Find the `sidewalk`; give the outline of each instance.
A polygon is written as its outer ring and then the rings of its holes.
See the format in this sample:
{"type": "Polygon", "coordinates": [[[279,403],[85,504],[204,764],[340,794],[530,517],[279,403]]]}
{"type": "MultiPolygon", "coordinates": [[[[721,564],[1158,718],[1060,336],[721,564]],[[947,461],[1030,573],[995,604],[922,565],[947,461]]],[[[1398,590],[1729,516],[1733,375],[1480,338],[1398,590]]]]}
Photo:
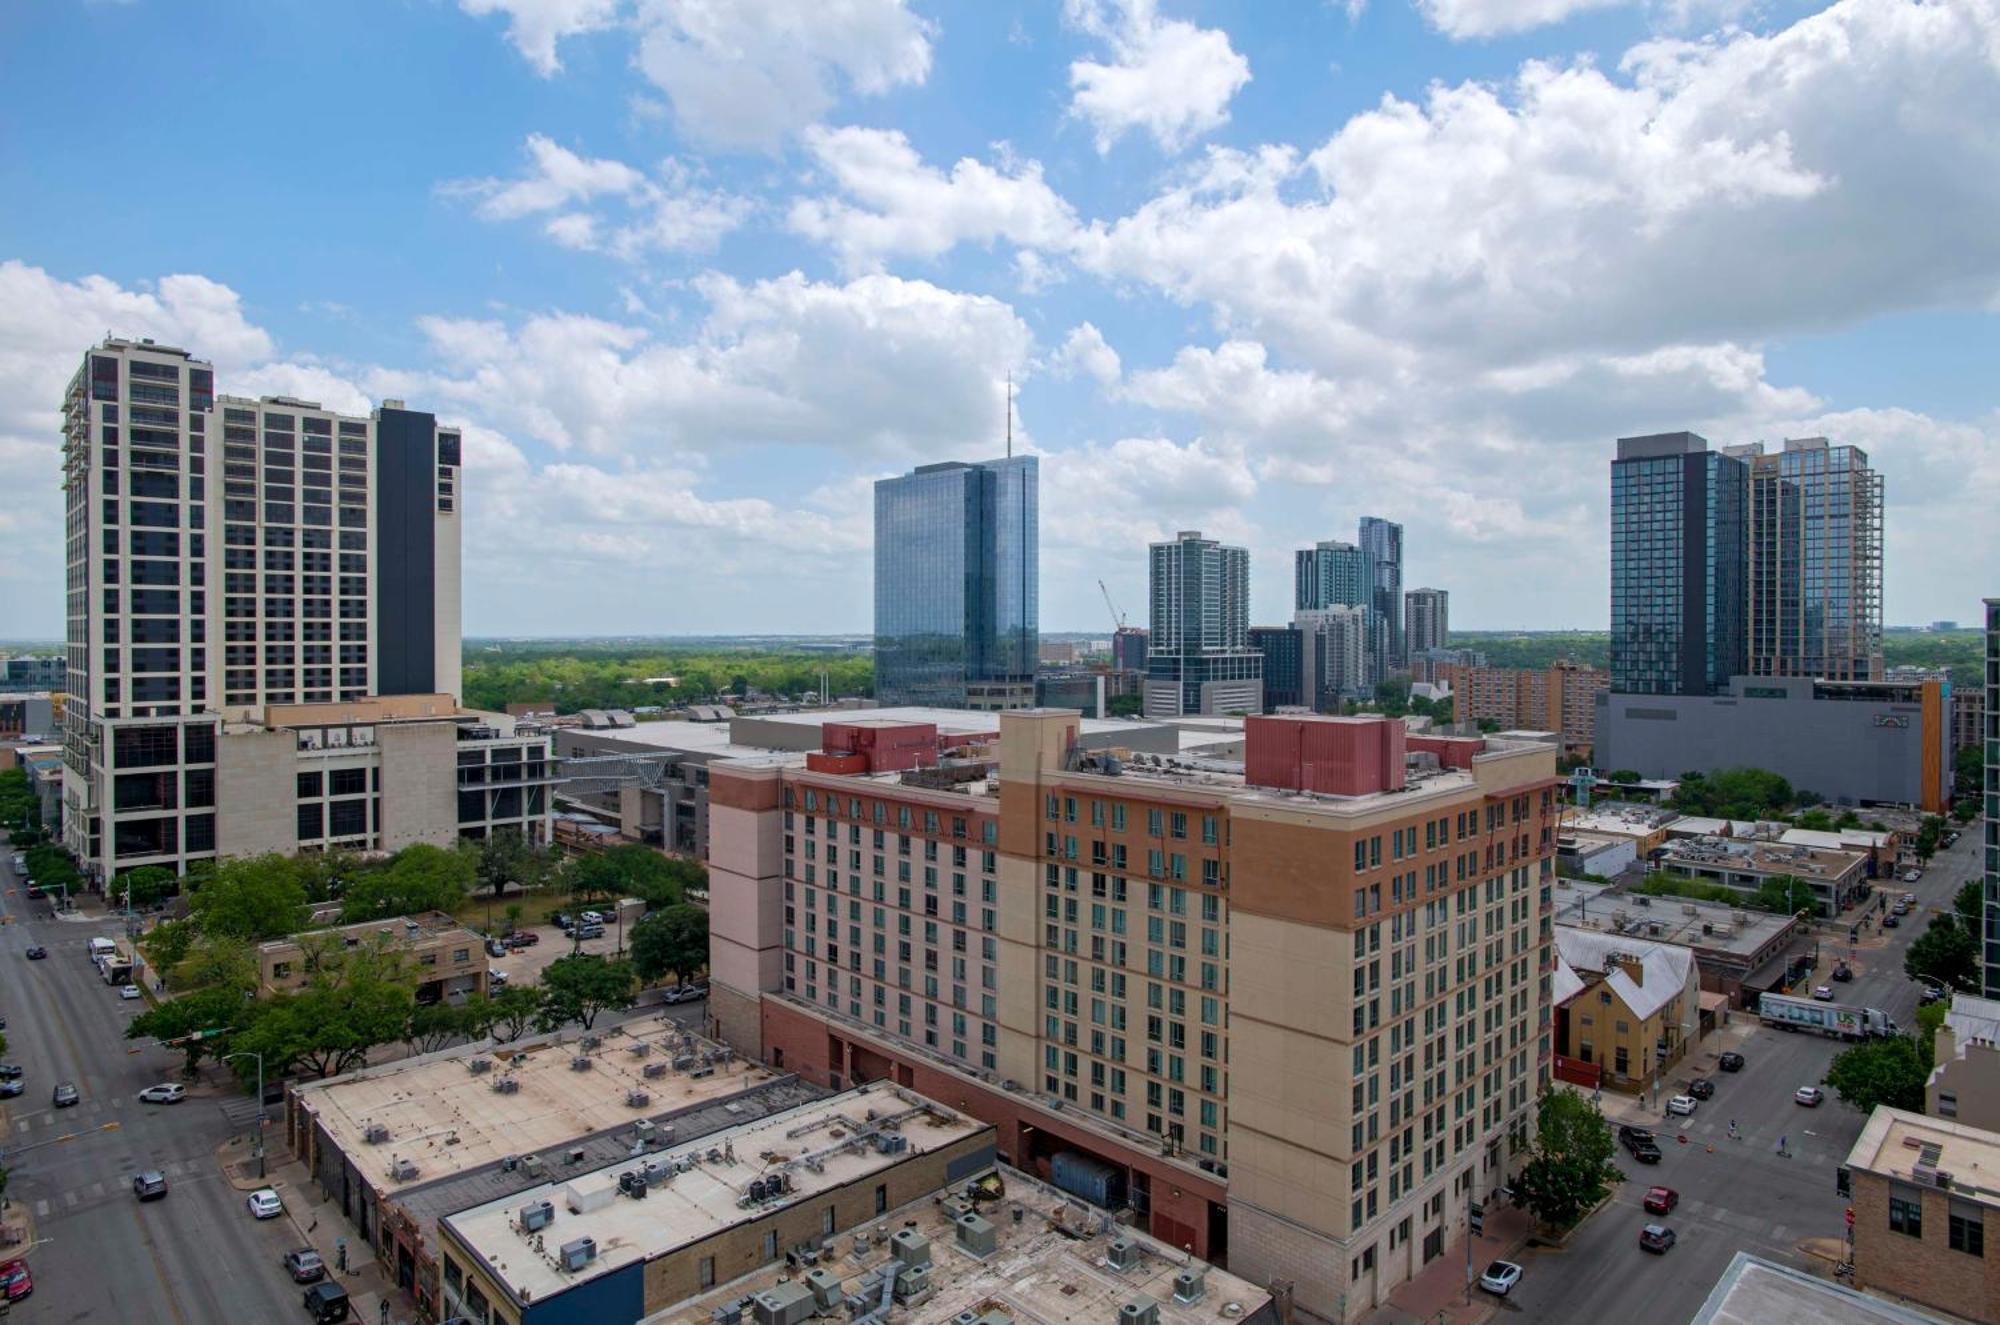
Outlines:
{"type": "MultiPolygon", "coordinates": [[[[1468,1296],[1466,1239],[1461,1237],[1448,1242],[1443,1252],[1415,1277],[1390,1291],[1388,1301],[1361,1318],[1363,1325],[1478,1325],[1494,1313],[1499,1300],[1474,1288],[1468,1296]]],[[[1475,1276],[1496,1259],[1514,1259],[1527,1243],[1534,1224],[1528,1212],[1496,1199],[1487,1202],[1483,1233],[1474,1236],[1470,1259],[1475,1276]]]]}

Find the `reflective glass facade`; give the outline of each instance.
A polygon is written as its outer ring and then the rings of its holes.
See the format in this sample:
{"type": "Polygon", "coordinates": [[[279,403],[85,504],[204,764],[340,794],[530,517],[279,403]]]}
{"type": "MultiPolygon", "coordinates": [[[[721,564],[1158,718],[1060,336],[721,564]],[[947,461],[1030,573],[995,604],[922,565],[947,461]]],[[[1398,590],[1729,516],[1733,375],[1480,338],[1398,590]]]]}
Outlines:
{"type": "Polygon", "coordinates": [[[1984,931],[1982,948],[1985,997],[2000,998],[2000,598],[1984,599],[1985,625],[1984,677],[1985,701],[1983,740],[1984,760],[1981,818],[1984,885],[1984,931]]]}
{"type": "Polygon", "coordinates": [[[1362,517],[1359,524],[1359,545],[1367,564],[1369,595],[1367,603],[1377,614],[1381,633],[1372,643],[1376,675],[1383,676],[1405,663],[1403,565],[1403,527],[1398,523],[1377,517],[1362,517]]]}
{"type": "Polygon", "coordinates": [[[1612,468],[1611,533],[1611,667],[1613,692],[1644,694],[1714,694],[1746,668],[1746,508],[1749,472],[1741,460],[1707,450],[1707,442],[1690,432],[1621,439],[1612,468]]]}
{"type": "Polygon", "coordinates": [[[1765,455],[1760,444],[1733,451],[1749,464],[1749,670],[1754,675],[1803,676],[1841,680],[1881,679],[1882,482],[1861,449],[1810,438],[1787,440],[1780,453],[1765,455]]]}
{"type": "Polygon", "coordinates": [[[1336,541],[1323,541],[1308,549],[1295,552],[1295,610],[1314,610],[1337,606],[1368,605],[1371,601],[1367,563],[1360,548],[1353,544],[1336,541]]]}
{"type": "Polygon", "coordinates": [[[955,462],[920,467],[908,475],[879,481],[875,487],[875,647],[876,697],[885,705],[967,706],[968,687],[983,682],[1023,682],[1031,701],[1038,643],[1038,462],[1033,456],[970,464],[955,462]]]}

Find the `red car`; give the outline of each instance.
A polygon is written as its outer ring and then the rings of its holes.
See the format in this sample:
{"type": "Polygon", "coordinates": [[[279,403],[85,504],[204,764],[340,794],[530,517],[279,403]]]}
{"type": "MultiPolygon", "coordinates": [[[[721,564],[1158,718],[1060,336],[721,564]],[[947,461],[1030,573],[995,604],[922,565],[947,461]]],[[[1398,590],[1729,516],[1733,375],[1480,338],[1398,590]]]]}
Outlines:
{"type": "Polygon", "coordinates": [[[503,941],[509,948],[516,949],[537,945],[539,941],[539,935],[532,931],[516,931],[505,936],[503,941]]]}
{"type": "Polygon", "coordinates": [[[1653,1186],[1646,1193],[1643,1204],[1645,1210],[1652,1213],[1665,1214],[1671,1212],[1678,1204],[1678,1193],[1674,1189],[1663,1186],[1653,1186]]]}
{"type": "Polygon", "coordinates": [[[10,1302],[29,1297],[33,1291],[32,1277],[26,1262],[21,1260],[14,1260],[0,1266],[0,1295],[10,1302]]]}

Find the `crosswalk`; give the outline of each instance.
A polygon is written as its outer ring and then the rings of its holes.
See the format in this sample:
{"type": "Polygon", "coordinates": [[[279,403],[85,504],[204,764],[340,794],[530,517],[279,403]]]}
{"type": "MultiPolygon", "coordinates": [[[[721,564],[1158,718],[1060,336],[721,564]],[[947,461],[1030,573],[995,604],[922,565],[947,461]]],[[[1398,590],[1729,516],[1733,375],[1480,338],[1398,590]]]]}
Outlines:
{"type": "MultiPolygon", "coordinates": [[[[123,1198],[129,1197],[129,1183],[115,1181],[108,1185],[103,1180],[94,1182],[34,1200],[32,1206],[36,1217],[43,1218],[75,1210],[112,1196],[123,1198]]],[[[167,1175],[170,1186],[220,1178],[212,1160],[194,1158],[184,1160],[161,1162],[149,1166],[167,1175]]]]}
{"type": "Polygon", "coordinates": [[[38,1131],[54,1129],[59,1125],[78,1130],[84,1130],[121,1115],[129,1102],[122,1097],[114,1097],[107,1101],[98,1100],[88,1101],[76,1107],[58,1110],[50,1107],[27,1115],[16,1113],[13,1120],[15,1133],[27,1136],[38,1131]]]}

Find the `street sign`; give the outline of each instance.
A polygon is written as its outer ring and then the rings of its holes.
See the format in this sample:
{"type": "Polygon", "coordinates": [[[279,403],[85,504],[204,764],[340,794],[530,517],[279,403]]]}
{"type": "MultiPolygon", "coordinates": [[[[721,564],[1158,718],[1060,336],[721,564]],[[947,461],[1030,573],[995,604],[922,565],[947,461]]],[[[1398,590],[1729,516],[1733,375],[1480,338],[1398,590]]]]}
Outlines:
{"type": "Polygon", "coordinates": [[[1469,1207],[1468,1219],[1471,1232],[1476,1234],[1483,1233],[1483,1205],[1478,1202],[1472,1202],[1469,1207]]]}

